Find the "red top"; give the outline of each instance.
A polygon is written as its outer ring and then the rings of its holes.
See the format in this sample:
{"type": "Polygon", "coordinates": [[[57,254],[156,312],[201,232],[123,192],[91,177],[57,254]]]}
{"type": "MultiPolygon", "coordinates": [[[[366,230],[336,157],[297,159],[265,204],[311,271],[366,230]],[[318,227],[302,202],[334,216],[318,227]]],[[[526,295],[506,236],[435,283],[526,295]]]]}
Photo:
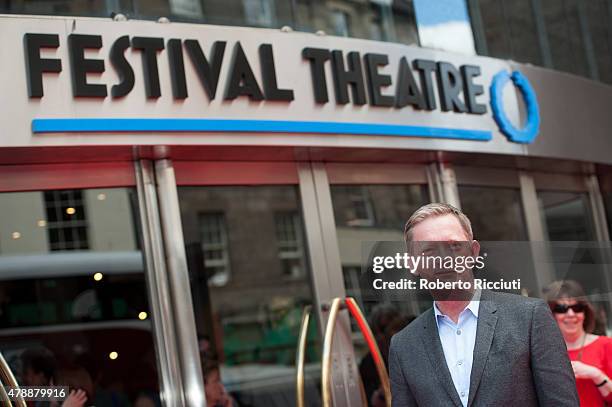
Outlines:
{"type": "MultiPolygon", "coordinates": [[[[599,336],[596,340],[582,348],[572,350],[568,350],[569,357],[571,361],[578,361],[579,357],[580,349],[584,349],[580,361],[586,364],[596,367],[602,371],[610,378],[612,377],[612,339],[604,336],[599,336]]],[[[577,379],[577,389],[581,407],[600,407],[604,406],[604,399],[593,381],[589,379],[577,379]]],[[[611,392],[605,400],[612,403],[612,394],[611,392]]]]}

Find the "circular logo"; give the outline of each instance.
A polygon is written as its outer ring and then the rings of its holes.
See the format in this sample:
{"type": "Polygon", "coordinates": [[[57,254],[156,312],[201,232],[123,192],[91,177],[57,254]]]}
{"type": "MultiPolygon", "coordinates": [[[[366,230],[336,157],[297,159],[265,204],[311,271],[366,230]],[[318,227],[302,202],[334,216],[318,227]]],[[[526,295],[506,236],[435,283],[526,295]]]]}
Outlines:
{"type": "Polygon", "coordinates": [[[540,123],[539,107],[534,90],[526,77],[522,73],[515,71],[510,75],[507,71],[503,70],[496,74],[493,78],[490,89],[491,99],[491,105],[493,116],[501,131],[510,141],[527,144],[532,142],[538,134],[540,123]],[[510,79],[520,91],[523,97],[527,112],[527,119],[523,129],[517,129],[510,121],[505,113],[503,106],[503,88],[510,79]]]}

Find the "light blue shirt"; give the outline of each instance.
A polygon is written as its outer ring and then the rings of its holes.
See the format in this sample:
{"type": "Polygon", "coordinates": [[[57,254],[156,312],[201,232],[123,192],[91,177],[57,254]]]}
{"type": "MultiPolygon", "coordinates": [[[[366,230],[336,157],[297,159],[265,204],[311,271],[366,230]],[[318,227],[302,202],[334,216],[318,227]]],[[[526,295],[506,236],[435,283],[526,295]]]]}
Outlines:
{"type": "Polygon", "coordinates": [[[468,305],[460,314],[456,325],[451,318],[441,313],[434,301],[434,311],[438,328],[438,332],[442,346],[447,366],[449,370],[456,390],[464,407],[467,407],[468,403],[471,371],[473,360],[473,353],[475,344],[480,298],[480,293],[479,291],[474,294],[472,301],[468,305]]]}

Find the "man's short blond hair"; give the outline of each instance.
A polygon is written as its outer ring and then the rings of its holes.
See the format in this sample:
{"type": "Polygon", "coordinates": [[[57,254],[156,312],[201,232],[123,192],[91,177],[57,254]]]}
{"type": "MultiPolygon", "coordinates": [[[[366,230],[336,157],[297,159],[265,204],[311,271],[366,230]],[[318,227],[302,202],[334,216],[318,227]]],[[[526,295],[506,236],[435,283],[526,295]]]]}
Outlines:
{"type": "Polygon", "coordinates": [[[416,225],[429,218],[452,214],[456,217],[470,240],[474,239],[473,238],[471,223],[468,217],[459,209],[449,204],[443,203],[431,203],[421,207],[415,211],[405,224],[404,233],[404,239],[406,243],[410,242],[412,239],[412,231],[416,225]]]}

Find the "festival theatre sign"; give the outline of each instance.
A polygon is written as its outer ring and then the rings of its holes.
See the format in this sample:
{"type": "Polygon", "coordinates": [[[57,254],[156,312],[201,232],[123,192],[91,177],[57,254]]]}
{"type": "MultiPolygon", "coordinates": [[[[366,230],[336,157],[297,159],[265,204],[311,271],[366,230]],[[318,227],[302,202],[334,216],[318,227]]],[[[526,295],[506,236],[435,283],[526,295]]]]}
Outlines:
{"type": "Polygon", "coordinates": [[[526,77],[497,60],[448,54],[415,47],[281,31],[143,22],[117,22],[87,19],[62,25],[61,30],[44,29],[45,24],[20,33],[24,78],[22,91],[32,107],[40,106],[45,99],[51,98],[62,106],[71,106],[66,112],[39,110],[32,120],[33,134],[128,132],[256,132],[336,134],[422,137],[489,141],[495,131],[514,143],[529,143],[538,135],[539,113],[535,94],[526,77]],[[527,117],[520,121],[517,97],[523,97],[527,117]]]}

